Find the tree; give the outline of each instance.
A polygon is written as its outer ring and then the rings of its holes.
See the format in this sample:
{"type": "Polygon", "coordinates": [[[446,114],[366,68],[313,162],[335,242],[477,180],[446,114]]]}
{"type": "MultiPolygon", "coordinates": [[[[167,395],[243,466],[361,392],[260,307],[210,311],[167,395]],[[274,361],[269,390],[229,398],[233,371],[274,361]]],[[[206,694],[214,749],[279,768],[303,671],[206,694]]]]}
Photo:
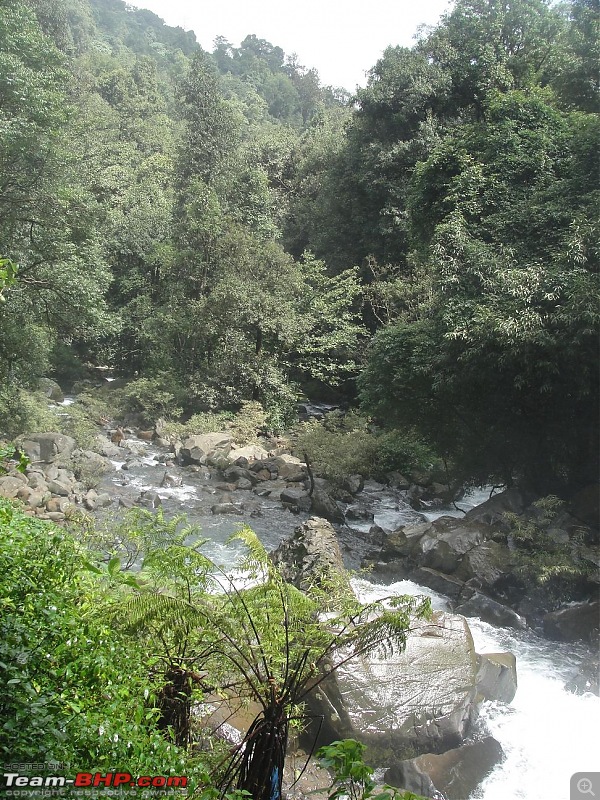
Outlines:
{"type": "Polygon", "coordinates": [[[415,256],[433,277],[432,292],[415,325],[398,324],[376,335],[361,385],[365,405],[380,416],[414,422],[431,437],[442,454],[457,461],[466,478],[476,481],[518,482],[539,493],[569,493],[594,479],[598,466],[596,403],[597,399],[598,251],[589,238],[596,226],[593,208],[598,201],[597,188],[586,175],[597,173],[597,119],[560,113],[547,103],[545,94],[510,92],[487,103],[485,123],[472,125],[443,142],[416,171],[410,201],[415,256]]]}
{"type": "MultiPolygon", "coordinates": [[[[248,791],[255,800],[280,800],[289,727],[302,711],[302,702],[334,669],[367,652],[405,644],[411,614],[429,614],[429,600],[405,597],[365,604],[358,603],[337,573],[314,576],[318,582],[306,595],[283,581],[255,534],[246,527],[232,538],[243,542],[248,554],[242,566],[254,584],[243,590],[236,589],[232,580],[213,570],[209,578],[206,566],[179,538],[174,542],[161,541],[159,549],[145,554],[141,576],[130,583],[131,590],[114,608],[115,617],[131,629],[153,632],[170,649],[170,642],[180,642],[187,647],[187,664],[202,664],[204,687],[221,687],[231,699],[252,698],[262,709],[228,763],[219,781],[223,795],[233,788],[248,791]],[[207,579],[214,582],[215,591],[206,593],[207,579]],[[326,620],[320,616],[325,609],[329,611],[326,620]]],[[[187,692],[180,695],[180,705],[186,703],[187,692]]],[[[189,667],[181,663],[180,670],[189,672],[189,667]]]]}

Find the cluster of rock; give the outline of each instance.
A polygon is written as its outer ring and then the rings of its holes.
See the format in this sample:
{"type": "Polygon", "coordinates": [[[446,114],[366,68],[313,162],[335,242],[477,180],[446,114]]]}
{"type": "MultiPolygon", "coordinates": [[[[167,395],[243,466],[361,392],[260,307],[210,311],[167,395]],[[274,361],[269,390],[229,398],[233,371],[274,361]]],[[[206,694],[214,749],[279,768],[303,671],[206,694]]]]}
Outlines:
{"type": "MultiPolygon", "coordinates": [[[[230,434],[224,432],[195,435],[173,445],[173,452],[180,464],[193,468],[214,468],[223,479],[214,488],[227,493],[243,490],[251,491],[259,497],[277,499],[287,508],[293,511],[311,512],[342,523],[345,517],[337,503],[324,488],[324,482],[317,480],[311,488],[307,465],[283,448],[266,449],[258,445],[236,446],[230,434]]],[[[235,502],[230,502],[225,497],[225,501],[213,505],[213,513],[238,513],[240,509],[235,502]]]]}
{"type": "Polygon", "coordinates": [[[15,464],[9,468],[7,474],[0,477],[0,496],[21,500],[29,513],[43,519],[61,522],[79,507],[89,511],[111,504],[111,498],[108,493],[98,493],[80,481],[79,476],[85,472],[105,470],[110,464],[95,452],[77,449],[74,438],[58,433],[43,433],[20,437],[15,444],[31,460],[24,474],[18,471],[15,464]]]}
{"type": "MultiPolygon", "coordinates": [[[[518,576],[518,553],[511,539],[505,516],[507,512],[522,514],[526,509],[526,500],[517,489],[510,489],[496,496],[469,512],[461,519],[441,517],[434,521],[404,526],[382,536],[382,547],[370,555],[376,572],[382,576],[408,577],[449,597],[455,611],[466,616],[476,616],[495,625],[518,628],[525,627],[527,621],[541,626],[549,637],[565,641],[597,640],[600,616],[598,602],[582,597],[582,602],[557,611],[548,611],[546,594],[518,576]]],[[[578,520],[566,518],[561,521],[567,532],[557,529],[554,535],[569,537],[570,530],[581,533],[582,527],[578,520]]],[[[596,567],[598,555],[594,548],[578,545],[578,557],[596,567]]],[[[597,595],[598,586],[592,575],[588,588],[590,596],[597,595]]]]}
{"type": "MultiPolygon", "coordinates": [[[[463,616],[436,611],[430,620],[413,619],[405,651],[396,651],[383,657],[376,653],[344,665],[328,676],[309,699],[310,712],[324,721],[320,728],[320,744],[342,738],[353,738],[367,744],[371,762],[390,766],[388,781],[405,789],[431,797],[464,798],[467,785],[470,793],[503,756],[501,746],[490,737],[466,750],[461,746],[472,733],[479,707],[485,699],[509,704],[517,690],[516,660],[511,653],[477,655],[467,622],[463,616]]],[[[326,520],[312,518],[299,527],[290,541],[283,543],[271,556],[286,578],[301,588],[324,573],[345,570],[334,530],[326,520]]]]}

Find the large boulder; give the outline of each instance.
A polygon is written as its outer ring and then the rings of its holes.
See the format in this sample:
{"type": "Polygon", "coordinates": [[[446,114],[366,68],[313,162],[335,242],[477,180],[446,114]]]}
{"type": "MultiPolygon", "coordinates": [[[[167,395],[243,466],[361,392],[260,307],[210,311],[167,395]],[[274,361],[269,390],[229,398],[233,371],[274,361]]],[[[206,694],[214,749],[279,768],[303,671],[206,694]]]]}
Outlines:
{"type": "Polygon", "coordinates": [[[349,586],[340,549],[335,531],[328,520],[312,517],[297,528],[292,537],[282,542],[271,555],[271,559],[278,567],[285,580],[303,590],[325,579],[333,579],[338,583],[349,586]]]}
{"type": "Polygon", "coordinates": [[[340,667],[322,683],[309,702],[314,713],[324,715],[327,734],[336,738],[355,738],[371,746],[372,759],[384,759],[388,752],[441,752],[460,745],[469,732],[481,699],[477,686],[478,663],[471,634],[465,618],[436,611],[430,621],[413,620],[405,651],[382,654],[375,653],[340,667]]]}
{"type": "Polygon", "coordinates": [[[507,574],[511,573],[515,565],[515,560],[513,555],[506,545],[496,541],[485,541],[464,553],[455,572],[457,578],[474,583],[485,592],[492,591],[502,583],[507,574]]]}
{"type": "Polygon", "coordinates": [[[300,459],[289,454],[281,454],[271,460],[271,463],[276,470],[279,477],[291,482],[301,482],[307,478],[306,466],[300,459]]]}
{"type": "Polygon", "coordinates": [[[328,492],[321,488],[316,486],[311,496],[311,511],[316,515],[334,522],[344,523],[345,519],[342,510],[328,492]]]}
{"type": "Polygon", "coordinates": [[[64,400],[64,396],[60,385],[55,381],[49,378],[43,377],[38,380],[38,389],[49,399],[57,403],[62,403],[64,400]]]}
{"type": "Polygon", "coordinates": [[[210,433],[190,436],[183,443],[179,453],[179,457],[184,465],[191,464],[200,464],[204,465],[208,463],[210,459],[214,460],[216,456],[227,457],[231,449],[233,441],[230,434],[222,432],[223,433],[210,433]]]}
{"type": "Polygon", "coordinates": [[[32,463],[51,463],[59,461],[65,461],[69,459],[76,447],[76,443],[75,439],[67,435],[55,432],[28,434],[18,437],[15,443],[18,448],[23,450],[32,463]]]}
{"type": "Polygon", "coordinates": [[[598,640],[600,624],[600,602],[591,602],[577,603],[545,615],[543,621],[543,627],[545,635],[552,639],[560,641],[571,642],[583,639],[594,642],[598,640]]]}
{"type": "Polygon", "coordinates": [[[500,743],[491,737],[439,754],[425,754],[413,759],[402,761],[385,772],[385,780],[393,785],[401,786],[405,790],[422,793],[429,797],[436,796],[432,788],[439,790],[449,800],[464,800],[472,795],[477,788],[494,767],[503,760],[504,754],[500,743]]]}
{"type": "Polygon", "coordinates": [[[430,531],[424,534],[419,542],[416,557],[421,565],[449,574],[456,571],[464,556],[485,541],[485,533],[478,527],[459,524],[447,517],[442,517],[431,525],[430,531]]]}
{"type": "Polygon", "coordinates": [[[302,511],[307,512],[311,510],[311,499],[308,493],[300,488],[284,488],[280,493],[280,499],[283,504],[295,511],[302,511]]]}
{"type": "Polygon", "coordinates": [[[261,461],[269,457],[269,453],[263,448],[258,445],[247,445],[240,448],[232,448],[227,456],[228,461],[232,464],[243,458],[248,463],[256,461],[261,461]]]}
{"type": "Polygon", "coordinates": [[[495,653],[477,654],[478,663],[477,684],[479,693],[487,700],[509,703],[513,700],[517,690],[517,676],[516,657],[509,652],[495,653]]]}
{"type": "Polygon", "coordinates": [[[505,516],[507,512],[521,515],[534,498],[514,486],[491,498],[474,508],[465,515],[464,520],[469,524],[481,524],[489,526],[506,526],[505,516]]]}
{"type": "Polygon", "coordinates": [[[452,609],[463,616],[478,618],[493,625],[518,629],[524,629],[526,625],[526,620],[512,609],[479,592],[473,590],[466,586],[461,601],[452,609]]]}
{"type": "Polygon", "coordinates": [[[7,498],[16,498],[18,493],[26,484],[26,480],[24,476],[16,475],[8,475],[4,476],[0,476],[0,496],[7,498]]]}

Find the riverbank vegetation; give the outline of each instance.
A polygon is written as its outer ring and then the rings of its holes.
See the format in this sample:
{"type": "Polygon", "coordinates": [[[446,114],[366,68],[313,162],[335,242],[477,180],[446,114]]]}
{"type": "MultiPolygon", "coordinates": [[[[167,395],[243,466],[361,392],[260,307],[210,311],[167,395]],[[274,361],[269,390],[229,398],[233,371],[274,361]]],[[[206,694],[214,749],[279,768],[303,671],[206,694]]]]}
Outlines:
{"type": "Polygon", "coordinates": [[[236,47],[220,37],[212,53],[202,52],[192,33],[167,26],[155,15],[114,0],[11,0],[0,10],[0,167],[0,431],[9,436],[44,425],[29,395],[49,375],[67,388],[94,379],[100,366],[131,381],[123,396],[148,426],[165,415],[177,424],[199,414],[237,412],[245,402],[260,403],[266,430],[281,431],[293,423],[297,399],[306,395],[357,407],[383,441],[389,467],[406,469],[428,449],[462,482],[520,484],[539,494],[569,495],[597,478],[598,176],[598,8],[589,0],[553,5],[537,0],[507,5],[459,0],[434,29],[423,31],[413,48],[389,47],[355,95],[321,84],[317,73],[253,34],[236,47]]]}
{"type": "MultiPolygon", "coordinates": [[[[424,598],[393,598],[392,606],[377,602],[361,605],[342,584],[342,576],[321,575],[321,583],[304,593],[283,581],[253,532],[246,528],[235,537],[248,551],[243,566],[250,585],[240,590],[200,551],[204,540],[180,518],[166,520],[162,514],[135,509],[116,531],[97,532],[92,524],[72,521],[65,529],[27,516],[14,504],[0,499],[3,545],[0,557],[0,662],[6,690],[0,699],[0,751],[5,763],[40,764],[52,774],[123,772],[132,775],[186,776],[186,796],[209,798],[217,796],[267,798],[280,796],[289,731],[303,729],[304,698],[332,671],[352,658],[392,644],[403,648],[412,615],[428,615],[430,606],[424,598]],[[220,709],[229,720],[254,700],[255,720],[237,746],[215,734],[221,723],[212,722],[211,715],[220,709]],[[326,621],[320,617],[324,608],[330,610],[326,621]]],[[[388,788],[376,796],[370,770],[355,753],[352,774],[340,748],[330,795],[353,786],[353,797],[411,798],[416,796],[388,788]]]]}

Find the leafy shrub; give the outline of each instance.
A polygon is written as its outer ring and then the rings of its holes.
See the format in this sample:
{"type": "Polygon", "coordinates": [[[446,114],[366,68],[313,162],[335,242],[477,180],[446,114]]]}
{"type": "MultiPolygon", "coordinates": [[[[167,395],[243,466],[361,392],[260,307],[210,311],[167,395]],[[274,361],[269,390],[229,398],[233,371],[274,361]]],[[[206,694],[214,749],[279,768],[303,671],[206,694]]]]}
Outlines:
{"type": "Polygon", "coordinates": [[[60,423],[58,415],[48,407],[48,398],[41,393],[33,393],[21,388],[13,386],[0,387],[0,433],[10,439],[24,433],[55,431],[59,429],[60,423]]]}
{"type": "Polygon", "coordinates": [[[0,559],[0,677],[4,690],[0,696],[0,757],[6,762],[38,763],[43,760],[68,762],[73,772],[78,769],[119,770],[140,774],[194,774],[194,762],[184,761],[184,751],[167,742],[156,727],[157,711],[155,700],[158,687],[149,677],[152,661],[139,638],[123,635],[96,613],[104,587],[96,574],[80,571],[85,561],[83,551],[69,532],[21,513],[7,501],[0,500],[0,526],[4,533],[0,559]]]}
{"type": "Polygon", "coordinates": [[[582,560],[577,553],[577,548],[583,544],[583,534],[571,536],[568,541],[563,541],[550,534],[550,528],[564,508],[564,501],[552,495],[540,499],[533,503],[529,513],[521,515],[506,511],[504,518],[510,524],[511,535],[515,545],[514,556],[516,560],[515,572],[527,586],[537,586],[552,607],[557,607],[563,603],[580,595],[582,589],[585,596],[585,586],[596,577],[597,571],[596,565],[588,560],[582,560]]]}
{"type": "Polygon", "coordinates": [[[181,422],[169,421],[165,423],[161,430],[162,435],[166,437],[174,437],[183,439],[188,436],[221,431],[227,428],[229,423],[233,420],[234,416],[231,412],[200,412],[194,414],[185,422],[181,422]]]}
{"type": "Polygon", "coordinates": [[[76,382],[84,380],[90,377],[90,372],[81,359],[76,356],[72,347],[62,342],[56,342],[54,345],[50,354],[51,366],[51,370],[54,377],[62,386],[68,387],[72,387],[76,382]]]}
{"type": "Polygon", "coordinates": [[[322,746],[317,752],[317,756],[322,766],[330,770],[333,774],[332,784],[329,788],[328,800],[338,800],[338,798],[348,798],[348,800],[426,800],[411,792],[404,792],[388,785],[377,787],[373,779],[374,770],[364,762],[365,745],[353,739],[333,741],[330,745],[322,746]]]}
{"type": "Polygon", "coordinates": [[[323,422],[313,421],[301,424],[295,431],[295,448],[299,455],[306,452],[316,471],[334,483],[340,483],[349,475],[357,473],[383,479],[388,471],[409,471],[428,467],[434,459],[433,452],[410,430],[398,430],[382,431],[374,427],[368,418],[354,412],[347,413],[333,412],[323,422]]]}
{"type": "Polygon", "coordinates": [[[169,375],[163,374],[152,378],[140,378],[127,384],[124,388],[116,390],[112,393],[113,399],[117,404],[119,412],[122,415],[133,412],[139,415],[143,424],[149,426],[153,425],[159,417],[176,418],[181,416],[183,410],[182,406],[185,399],[185,391],[181,386],[177,385],[169,375]]]}
{"type": "Polygon", "coordinates": [[[256,440],[259,434],[264,432],[266,427],[266,415],[261,403],[254,401],[248,401],[243,403],[240,409],[229,424],[229,428],[235,440],[239,444],[251,443],[256,440]]]}
{"type": "Polygon", "coordinates": [[[333,412],[323,422],[311,421],[299,425],[294,434],[295,449],[301,457],[306,452],[315,471],[335,483],[340,483],[349,475],[357,473],[364,475],[372,474],[376,456],[376,439],[368,427],[368,420],[352,412],[345,415],[339,412],[333,412]]]}
{"type": "Polygon", "coordinates": [[[436,460],[434,452],[417,434],[413,429],[391,429],[376,434],[376,451],[374,461],[374,477],[383,478],[385,474],[394,471],[411,473],[415,470],[429,469],[436,460]]]}

